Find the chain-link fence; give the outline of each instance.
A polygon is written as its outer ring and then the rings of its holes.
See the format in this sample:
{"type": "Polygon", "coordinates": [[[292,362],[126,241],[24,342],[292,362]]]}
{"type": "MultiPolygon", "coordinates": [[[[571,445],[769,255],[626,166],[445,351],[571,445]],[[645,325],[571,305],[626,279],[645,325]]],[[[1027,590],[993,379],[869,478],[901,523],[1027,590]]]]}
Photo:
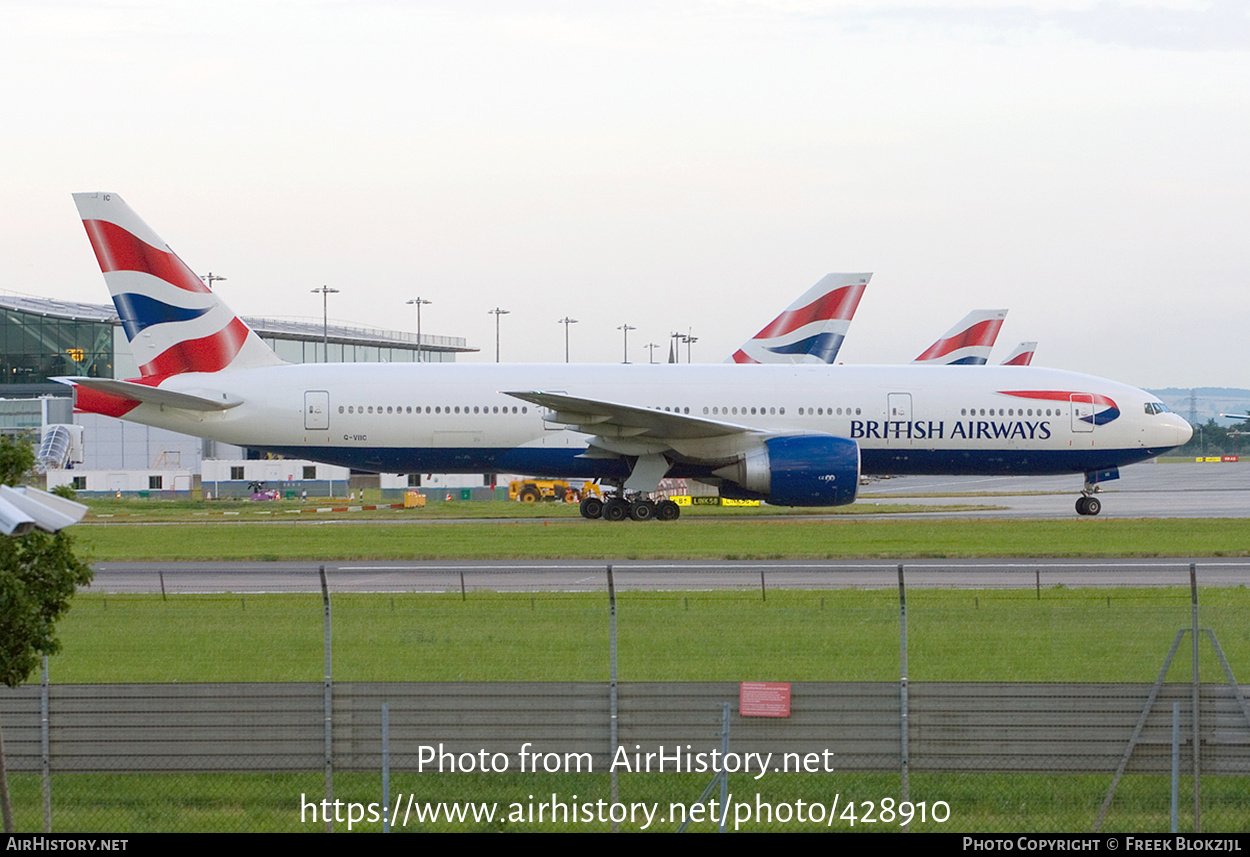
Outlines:
{"type": "Polygon", "coordinates": [[[1195,607],[1185,566],[1174,567],[1175,587],[1070,588],[1048,585],[1040,570],[985,568],[995,589],[900,587],[893,569],[877,569],[868,589],[848,572],[808,567],[712,574],[679,590],[657,570],[615,569],[611,594],[605,569],[578,568],[560,592],[531,591],[533,571],[461,570],[413,573],[391,592],[341,592],[318,593],[317,578],[292,569],[287,593],[203,594],[183,585],[147,586],[154,594],[86,594],[61,628],[66,651],[49,663],[49,683],[0,693],[0,713],[19,831],[58,831],[522,830],[714,830],[723,819],[728,830],[1167,831],[1176,806],[1179,830],[1250,830],[1250,709],[1235,677],[1250,664],[1250,597],[1244,587],[1204,589],[1195,607]]]}

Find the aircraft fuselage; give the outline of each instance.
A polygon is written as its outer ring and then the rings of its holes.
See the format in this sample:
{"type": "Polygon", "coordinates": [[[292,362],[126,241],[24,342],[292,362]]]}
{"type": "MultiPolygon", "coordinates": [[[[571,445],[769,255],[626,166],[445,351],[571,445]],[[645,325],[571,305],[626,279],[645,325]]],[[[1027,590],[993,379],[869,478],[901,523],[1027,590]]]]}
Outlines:
{"type": "MultiPolygon", "coordinates": [[[[163,381],[160,388],[202,395],[229,394],[243,404],[213,413],[139,403],[124,418],[247,447],[378,472],[518,472],[536,476],[619,478],[628,474],[628,461],[619,457],[586,457],[589,435],[543,419],[548,410],[510,395],[506,391],[559,393],[732,424],[772,435],[827,434],[856,441],[865,474],[1053,474],[1097,471],[1149,459],[1188,440],[1189,425],[1172,413],[1146,407],[1159,401],[1143,390],[1087,375],[1032,367],[851,366],[791,365],[302,364],[176,375],[163,381]]],[[[685,461],[679,445],[670,477],[707,475],[717,462],[716,453],[704,447],[685,461]]]]}

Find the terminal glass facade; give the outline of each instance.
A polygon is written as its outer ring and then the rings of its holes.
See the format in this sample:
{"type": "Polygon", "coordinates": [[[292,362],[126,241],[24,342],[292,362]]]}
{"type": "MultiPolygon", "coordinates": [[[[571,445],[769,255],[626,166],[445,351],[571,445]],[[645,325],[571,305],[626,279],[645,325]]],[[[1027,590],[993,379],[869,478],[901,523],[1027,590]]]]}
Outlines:
{"type": "Polygon", "coordinates": [[[111,323],[61,318],[34,314],[0,307],[0,384],[19,384],[44,383],[56,376],[114,377],[114,327],[111,323]]]}
{"type": "MultiPolygon", "coordinates": [[[[45,384],[55,377],[106,377],[119,380],[139,376],[139,370],[123,330],[105,315],[107,307],[99,307],[99,317],[70,317],[0,305],[0,384],[45,384]]],[[[415,343],[390,341],[378,336],[371,340],[351,339],[347,335],[330,336],[329,355],[331,364],[410,364],[416,362],[455,362],[457,351],[467,351],[463,340],[441,337],[436,338],[455,343],[449,347],[424,345],[419,353],[415,343]]],[[[294,364],[319,364],[326,361],[326,345],[318,340],[260,332],[260,337],[281,359],[294,364]]]]}

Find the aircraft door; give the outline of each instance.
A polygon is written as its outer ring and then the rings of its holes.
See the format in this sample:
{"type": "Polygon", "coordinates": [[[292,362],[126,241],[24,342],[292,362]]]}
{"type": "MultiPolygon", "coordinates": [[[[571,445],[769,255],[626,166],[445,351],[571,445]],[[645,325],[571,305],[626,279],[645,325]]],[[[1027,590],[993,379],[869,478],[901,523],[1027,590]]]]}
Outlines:
{"type": "Polygon", "coordinates": [[[328,391],[305,391],[305,408],[304,413],[306,430],[325,430],[329,428],[329,412],[328,391]]]}
{"type": "Polygon", "coordinates": [[[912,403],[911,394],[905,393],[889,393],[888,398],[888,421],[912,422],[912,403]]]}
{"type": "Polygon", "coordinates": [[[910,445],[911,441],[912,406],[912,396],[908,393],[889,393],[887,397],[887,419],[884,430],[884,434],[887,439],[887,443],[893,446],[898,445],[910,445]]]}
{"type": "Polygon", "coordinates": [[[1071,394],[1070,401],[1072,409],[1071,420],[1072,431],[1085,433],[1092,432],[1094,428],[1094,413],[1093,396],[1089,394],[1071,394]]]}

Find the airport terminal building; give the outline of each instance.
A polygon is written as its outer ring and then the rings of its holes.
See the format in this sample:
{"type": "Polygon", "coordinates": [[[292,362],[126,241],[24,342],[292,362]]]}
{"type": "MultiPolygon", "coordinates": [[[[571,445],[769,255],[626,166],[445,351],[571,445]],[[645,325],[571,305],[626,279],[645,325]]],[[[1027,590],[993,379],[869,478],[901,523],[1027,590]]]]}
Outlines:
{"type": "MultiPolygon", "coordinates": [[[[247,450],[94,414],[72,414],[72,387],[51,380],[57,377],[133,378],[140,374],[120,320],[112,306],[0,294],[0,430],[8,432],[37,432],[45,425],[74,423],[83,427],[82,462],[74,465],[72,484],[82,490],[182,492],[199,483],[205,460],[242,461],[258,458],[247,450]]],[[[320,321],[244,317],[244,321],[282,359],[292,363],[343,362],[454,362],[458,354],[477,351],[462,338],[411,333],[336,323],[324,327],[320,321]]],[[[282,471],[282,478],[308,475],[321,495],[335,481],[346,481],[344,469],[298,462],[282,471]]],[[[239,473],[240,463],[226,470],[239,473]]]]}

